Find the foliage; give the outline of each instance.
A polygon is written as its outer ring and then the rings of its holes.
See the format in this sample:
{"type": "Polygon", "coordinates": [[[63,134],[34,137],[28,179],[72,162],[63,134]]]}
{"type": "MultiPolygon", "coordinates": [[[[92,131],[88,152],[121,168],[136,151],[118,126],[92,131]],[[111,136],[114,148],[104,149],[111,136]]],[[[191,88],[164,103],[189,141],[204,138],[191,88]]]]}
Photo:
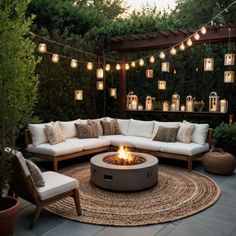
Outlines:
{"type": "Polygon", "coordinates": [[[9,155],[12,154],[5,151],[5,147],[15,148],[15,142],[21,128],[28,123],[28,120],[31,116],[37,96],[38,79],[35,75],[35,68],[38,60],[34,55],[35,44],[31,41],[30,28],[33,17],[25,18],[25,12],[29,2],[28,0],[16,0],[12,1],[1,1],[0,6],[1,11],[0,18],[1,27],[0,28],[0,74],[0,120],[0,197],[4,188],[9,180],[11,172],[10,169],[9,155]]]}
{"type": "Polygon", "coordinates": [[[221,124],[217,126],[214,130],[213,136],[218,142],[218,143],[229,146],[236,147],[236,123],[231,124],[227,124],[223,122],[221,124]]]}

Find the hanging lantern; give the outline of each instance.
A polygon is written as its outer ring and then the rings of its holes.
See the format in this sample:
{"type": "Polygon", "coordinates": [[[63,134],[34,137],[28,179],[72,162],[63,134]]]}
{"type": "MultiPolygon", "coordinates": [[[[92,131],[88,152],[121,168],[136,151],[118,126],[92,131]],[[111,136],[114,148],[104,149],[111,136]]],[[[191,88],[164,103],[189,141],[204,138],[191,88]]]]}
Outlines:
{"type": "Polygon", "coordinates": [[[164,59],[165,58],[165,54],[162,50],[159,56],[161,58],[159,59],[164,59]]]}
{"type": "Polygon", "coordinates": [[[136,65],[136,64],[135,61],[131,62],[131,66],[133,69],[136,65]]]}
{"type": "Polygon", "coordinates": [[[47,47],[45,43],[40,43],[38,47],[38,51],[41,53],[45,53],[47,51],[47,47]]]}
{"type": "Polygon", "coordinates": [[[74,59],[72,59],[70,64],[71,68],[77,68],[78,66],[78,61],[74,59]]]}
{"type": "Polygon", "coordinates": [[[153,110],[153,98],[151,96],[147,96],[146,98],[145,105],[145,110],[153,110]]]}
{"type": "Polygon", "coordinates": [[[174,111],[179,111],[180,107],[180,96],[176,93],[175,92],[172,96],[172,101],[171,105],[172,103],[171,107],[174,103],[174,107],[173,105],[174,108],[174,111]]]}
{"type": "Polygon", "coordinates": [[[224,83],[234,83],[235,73],[234,71],[225,71],[224,74],[224,83]]]}
{"type": "Polygon", "coordinates": [[[139,66],[144,66],[144,61],[145,60],[141,59],[139,61],[139,66]]]}
{"type": "Polygon", "coordinates": [[[209,111],[212,112],[218,112],[219,110],[219,97],[216,92],[211,92],[209,96],[209,111]]]}
{"type": "Polygon", "coordinates": [[[106,64],[105,66],[105,70],[108,71],[112,70],[111,69],[111,65],[110,64],[106,64]]]}
{"type": "Polygon", "coordinates": [[[147,69],[146,72],[146,78],[153,78],[153,70],[151,69],[147,69]]]}
{"type": "Polygon", "coordinates": [[[223,113],[227,113],[228,109],[228,101],[225,99],[221,99],[220,102],[220,112],[223,113]]]}
{"type": "Polygon", "coordinates": [[[103,90],[104,88],[104,86],[103,81],[98,81],[97,80],[96,85],[97,90],[103,90]]]}
{"type": "Polygon", "coordinates": [[[191,95],[190,95],[186,97],[186,111],[189,112],[194,112],[194,104],[193,99],[191,95]]]}
{"type": "Polygon", "coordinates": [[[191,39],[189,38],[186,43],[188,47],[189,45],[189,47],[192,46],[193,43],[191,39]]]}
{"type": "Polygon", "coordinates": [[[206,34],[207,31],[205,27],[203,25],[203,28],[202,26],[200,30],[201,34],[204,34],[202,35],[206,34]]]}
{"type": "Polygon", "coordinates": [[[51,59],[53,63],[58,63],[59,59],[59,55],[57,54],[53,54],[52,57],[52,59],[51,59]]]}
{"type": "Polygon", "coordinates": [[[185,50],[185,46],[183,42],[182,42],[179,47],[180,50],[183,51],[185,50]]]}
{"type": "Polygon", "coordinates": [[[115,97],[117,97],[117,89],[115,88],[110,88],[109,92],[111,97],[117,98],[115,97]]]}
{"type": "Polygon", "coordinates": [[[138,103],[138,99],[137,95],[133,94],[135,93],[133,92],[132,91],[128,93],[127,98],[127,109],[130,110],[137,110],[138,103]]]}
{"type": "Polygon", "coordinates": [[[164,80],[158,80],[158,90],[166,90],[166,81],[164,80]]]}
{"type": "Polygon", "coordinates": [[[235,54],[231,53],[227,53],[229,54],[225,54],[224,64],[225,66],[229,66],[234,65],[235,61],[235,54]]]}
{"type": "Polygon", "coordinates": [[[177,51],[176,51],[175,47],[172,47],[170,51],[171,56],[172,55],[176,55],[177,51]]]}
{"type": "Polygon", "coordinates": [[[88,70],[92,70],[93,68],[93,64],[90,62],[87,63],[87,68],[88,70]]]}
{"type": "Polygon", "coordinates": [[[195,40],[199,40],[200,39],[200,35],[196,32],[196,34],[195,32],[193,36],[195,40]]]}
{"type": "Polygon", "coordinates": [[[75,93],[75,100],[79,100],[79,101],[83,100],[83,90],[75,90],[74,95],[75,93]]]}
{"type": "Polygon", "coordinates": [[[165,111],[169,111],[169,101],[164,101],[163,104],[163,109],[161,110],[165,111]]]}
{"type": "Polygon", "coordinates": [[[204,58],[204,71],[213,71],[214,67],[214,58],[204,58]]]}
{"type": "Polygon", "coordinates": [[[128,70],[130,69],[130,67],[128,63],[125,64],[125,69],[128,70]]]}
{"type": "Polygon", "coordinates": [[[116,70],[120,70],[121,69],[121,65],[120,64],[116,64],[116,70]]]}
{"type": "Polygon", "coordinates": [[[96,75],[97,79],[102,79],[104,76],[104,72],[102,68],[100,68],[96,70],[96,75]]]}
{"type": "Polygon", "coordinates": [[[169,72],[170,68],[170,63],[168,62],[162,62],[162,64],[161,71],[164,72],[169,72]]]}
{"type": "Polygon", "coordinates": [[[149,60],[151,62],[149,63],[154,63],[155,61],[155,57],[153,56],[151,56],[149,60]]]}

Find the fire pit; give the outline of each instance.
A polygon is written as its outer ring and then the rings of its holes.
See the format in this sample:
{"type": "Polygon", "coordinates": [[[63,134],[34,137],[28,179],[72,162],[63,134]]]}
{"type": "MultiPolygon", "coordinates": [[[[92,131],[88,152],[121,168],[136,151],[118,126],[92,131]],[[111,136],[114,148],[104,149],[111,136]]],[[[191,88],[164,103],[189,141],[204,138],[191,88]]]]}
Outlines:
{"type": "Polygon", "coordinates": [[[153,186],[157,183],[158,179],[158,159],[151,155],[143,153],[131,152],[121,147],[118,152],[110,152],[99,154],[90,159],[91,173],[91,181],[95,186],[109,190],[120,191],[134,191],[141,190],[149,188],[153,186]]]}

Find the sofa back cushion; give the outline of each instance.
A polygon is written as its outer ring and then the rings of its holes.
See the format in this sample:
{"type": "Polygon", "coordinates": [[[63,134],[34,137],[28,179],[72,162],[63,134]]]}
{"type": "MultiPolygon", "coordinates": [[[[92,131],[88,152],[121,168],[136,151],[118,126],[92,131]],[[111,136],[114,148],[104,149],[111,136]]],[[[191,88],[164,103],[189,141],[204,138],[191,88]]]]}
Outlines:
{"type": "Polygon", "coordinates": [[[118,126],[121,134],[126,135],[127,135],[129,125],[130,121],[130,119],[117,119],[118,126]]]}
{"type": "Polygon", "coordinates": [[[139,136],[143,137],[152,138],[154,123],[154,121],[145,121],[130,119],[130,121],[128,129],[127,135],[135,136],[139,136]]]}
{"type": "Polygon", "coordinates": [[[51,124],[52,122],[48,123],[36,124],[29,124],[28,127],[30,131],[32,140],[32,144],[35,146],[40,145],[38,144],[48,143],[48,139],[46,135],[45,130],[46,129],[45,124],[51,124]]]}
{"type": "Polygon", "coordinates": [[[192,135],[195,128],[195,125],[192,124],[180,123],[180,125],[177,135],[177,141],[185,143],[191,143],[192,139],[192,135]]]}
{"type": "Polygon", "coordinates": [[[78,120],[68,121],[59,121],[59,124],[63,134],[64,138],[67,139],[72,138],[77,136],[77,133],[76,128],[74,124],[77,123],[79,123],[80,119],[76,119],[78,120]]]}
{"type": "Polygon", "coordinates": [[[180,123],[181,122],[166,122],[154,121],[154,127],[152,137],[153,139],[157,133],[158,129],[160,126],[168,128],[178,128],[180,123]]]}
{"type": "Polygon", "coordinates": [[[192,142],[200,144],[205,144],[206,142],[209,126],[209,124],[197,124],[188,122],[184,120],[183,123],[190,124],[196,125],[195,126],[195,128],[192,135],[192,142]]]}
{"type": "Polygon", "coordinates": [[[177,133],[179,128],[169,128],[160,126],[158,129],[158,130],[154,138],[153,137],[153,141],[170,142],[175,142],[176,140],[177,133]]]}

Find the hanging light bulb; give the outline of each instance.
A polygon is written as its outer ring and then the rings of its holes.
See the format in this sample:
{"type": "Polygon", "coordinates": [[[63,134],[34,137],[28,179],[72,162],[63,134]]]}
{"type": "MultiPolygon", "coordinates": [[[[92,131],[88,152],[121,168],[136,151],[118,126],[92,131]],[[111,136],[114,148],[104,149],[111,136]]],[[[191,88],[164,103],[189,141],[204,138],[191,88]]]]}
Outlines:
{"type": "Polygon", "coordinates": [[[38,51],[41,53],[45,53],[47,51],[47,47],[45,43],[40,43],[38,47],[38,51]]]}
{"type": "Polygon", "coordinates": [[[206,34],[207,31],[205,27],[203,25],[203,28],[202,26],[200,30],[201,34],[204,34],[202,35],[206,34]]]}
{"type": "Polygon", "coordinates": [[[165,58],[165,54],[162,50],[159,56],[162,60],[163,59],[165,58]]]}
{"type": "Polygon", "coordinates": [[[125,69],[128,70],[130,69],[130,67],[128,63],[125,64],[125,69]]]}
{"type": "Polygon", "coordinates": [[[153,56],[151,56],[149,60],[151,62],[149,63],[154,63],[155,61],[155,57],[153,56]]]}
{"type": "Polygon", "coordinates": [[[139,66],[144,66],[144,61],[145,60],[141,59],[139,61],[139,66]]]}
{"type": "Polygon", "coordinates": [[[111,69],[111,65],[110,64],[106,64],[105,69],[106,71],[110,71],[111,69]]]}
{"type": "Polygon", "coordinates": [[[177,51],[173,46],[170,51],[171,56],[172,55],[176,55],[177,51]]]}
{"type": "Polygon", "coordinates": [[[76,59],[72,59],[70,65],[72,68],[77,68],[78,66],[78,61],[76,59]]]}
{"type": "Polygon", "coordinates": [[[131,63],[131,67],[133,67],[133,69],[136,65],[135,61],[134,61],[132,62],[131,63]]]}
{"type": "Polygon", "coordinates": [[[93,63],[92,62],[88,62],[87,64],[87,68],[88,70],[92,70],[93,68],[93,63]]]}
{"type": "Polygon", "coordinates": [[[98,68],[96,71],[96,76],[98,79],[102,79],[104,76],[104,72],[102,68],[98,68]]]}
{"type": "Polygon", "coordinates": [[[192,46],[193,43],[191,39],[190,38],[188,39],[186,44],[188,45],[186,46],[190,46],[188,47],[192,46]]]}
{"type": "Polygon", "coordinates": [[[200,36],[197,32],[193,34],[195,35],[193,36],[195,40],[199,40],[200,38],[200,36]]]}
{"type": "Polygon", "coordinates": [[[57,54],[53,54],[52,57],[52,59],[51,59],[53,63],[57,63],[59,60],[59,55],[57,54]]]}
{"type": "Polygon", "coordinates": [[[183,42],[182,42],[179,47],[180,50],[183,51],[185,50],[185,46],[183,42]]]}
{"type": "Polygon", "coordinates": [[[177,74],[177,72],[175,68],[173,71],[173,74],[177,74]]]}
{"type": "Polygon", "coordinates": [[[120,64],[116,64],[116,68],[115,66],[116,70],[120,70],[121,68],[120,64]]]}

